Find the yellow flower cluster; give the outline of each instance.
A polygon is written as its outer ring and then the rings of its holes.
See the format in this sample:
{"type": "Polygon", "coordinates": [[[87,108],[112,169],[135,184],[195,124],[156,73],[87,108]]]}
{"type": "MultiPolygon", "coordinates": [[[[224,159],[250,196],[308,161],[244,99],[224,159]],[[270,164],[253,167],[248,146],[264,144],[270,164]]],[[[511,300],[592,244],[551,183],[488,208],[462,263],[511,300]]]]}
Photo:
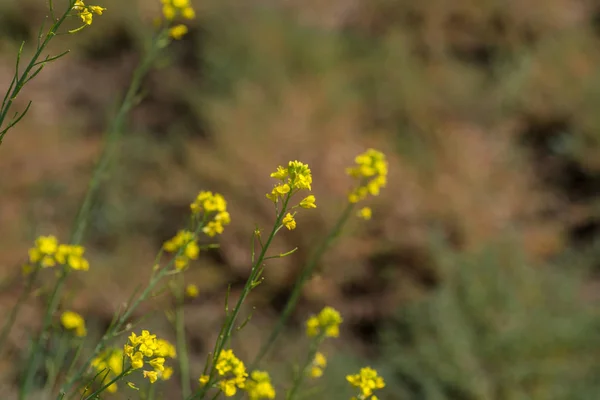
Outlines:
{"type": "Polygon", "coordinates": [[[156,335],[152,334],[148,330],[143,330],[139,336],[132,332],[128,339],[128,343],[124,345],[124,353],[130,360],[132,369],[139,369],[144,367],[146,361],[154,370],[144,370],[142,375],[152,383],[156,382],[158,378],[168,379],[172,375],[172,370],[167,370],[164,365],[165,357],[175,358],[176,354],[174,347],[168,341],[156,338],[156,335]]]}
{"type": "Polygon", "coordinates": [[[352,386],[360,388],[361,392],[357,397],[353,397],[352,400],[378,400],[377,396],[373,395],[373,391],[385,387],[385,383],[382,377],[379,376],[376,370],[369,367],[361,368],[360,373],[353,375],[349,375],[345,378],[352,386]]]}
{"type": "Polygon", "coordinates": [[[82,270],[87,271],[89,268],[89,263],[83,256],[85,250],[82,246],[74,245],[60,244],[55,236],[41,236],[36,239],[35,243],[35,247],[29,249],[29,263],[38,264],[45,268],[53,267],[57,265],[66,265],[75,270],[82,270]]]}
{"type": "Polygon", "coordinates": [[[339,326],[343,321],[343,320],[339,312],[331,307],[327,306],[317,315],[314,315],[309,318],[306,323],[307,330],[306,332],[308,337],[314,337],[319,335],[323,335],[326,337],[339,337],[339,326]]]}
{"type": "Polygon", "coordinates": [[[272,386],[270,377],[268,373],[269,372],[256,370],[250,374],[250,378],[246,381],[245,385],[245,389],[248,394],[249,400],[270,399],[274,399],[276,395],[274,387],[272,386]]]}
{"type": "Polygon", "coordinates": [[[359,181],[359,186],[352,191],[349,196],[350,203],[356,203],[369,195],[377,196],[382,188],[386,186],[387,181],[388,165],[384,154],[374,149],[369,149],[364,153],[360,154],[355,159],[356,166],[347,168],[346,173],[359,181]]]}
{"type": "Polygon", "coordinates": [[[203,218],[207,222],[203,229],[203,232],[210,237],[220,234],[224,231],[224,226],[230,224],[231,220],[230,214],[227,211],[227,202],[221,194],[208,191],[201,191],[198,195],[194,202],[190,206],[193,215],[199,215],[200,213],[204,213],[203,218]]]}
{"type": "Polygon", "coordinates": [[[64,311],[61,316],[61,323],[65,329],[70,330],[75,330],[75,335],[79,337],[83,337],[87,335],[87,331],[84,318],[79,314],[75,312],[71,311],[64,311]]]}
{"type": "MultiPolygon", "coordinates": [[[[119,375],[123,372],[123,350],[112,348],[104,351],[91,361],[91,366],[99,373],[110,371],[106,377],[105,380],[109,381],[119,375]]],[[[118,387],[116,383],[114,383],[107,387],[107,392],[114,393],[117,391],[118,387]]]]}
{"type": "MultiPolygon", "coordinates": [[[[237,388],[244,389],[248,375],[244,363],[235,356],[232,350],[222,350],[216,363],[215,368],[219,375],[226,378],[220,380],[218,384],[219,387],[226,397],[231,397],[235,395],[237,391],[237,388]]],[[[209,376],[203,374],[199,379],[200,385],[205,385],[209,380],[209,376]]]]}
{"type": "Polygon", "coordinates": [[[85,5],[84,0],[77,0],[74,4],[72,9],[77,12],[77,14],[86,25],[91,25],[93,21],[93,14],[102,15],[105,10],[107,9],[99,6],[89,5],[85,5]]]}
{"type": "MultiPolygon", "coordinates": [[[[308,165],[298,161],[290,161],[287,168],[278,165],[277,171],[271,174],[270,176],[281,181],[281,184],[277,185],[273,188],[272,192],[266,195],[271,201],[275,202],[284,197],[293,195],[299,191],[304,189],[311,190],[312,178],[311,171],[308,166],[308,165]]],[[[310,198],[305,198],[302,203],[304,208],[316,208],[314,196],[310,198]]]]}
{"type": "MultiPolygon", "coordinates": [[[[195,18],[195,12],[191,4],[190,0],[160,0],[163,6],[162,9],[163,15],[167,21],[171,21],[180,16],[185,19],[191,20],[195,18]]],[[[178,24],[169,28],[169,36],[177,40],[181,39],[188,31],[187,25],[182,24],[178,24]]]]}
{"type": "Polygon", "coordinates": [[[313,359],[311,368],[310,373],[311,377],[316,378],[322,377],[324,368],[327,366],[327,360],[325,356],[321,352],[317,352],[314,359],[313,359]]]}
{"type": "Polygon", "coordinates": [[[175,263],[175,268],[178,270],[182,270],[188,266],[190,260],[195,260],[198,258],[200,250],[195,237],[194,233],[186,230],[180,230],[176,235],[176,236],[166,241],[163,245],[164,250],[170,253],[181,253],[176,256],[175,263]]]}

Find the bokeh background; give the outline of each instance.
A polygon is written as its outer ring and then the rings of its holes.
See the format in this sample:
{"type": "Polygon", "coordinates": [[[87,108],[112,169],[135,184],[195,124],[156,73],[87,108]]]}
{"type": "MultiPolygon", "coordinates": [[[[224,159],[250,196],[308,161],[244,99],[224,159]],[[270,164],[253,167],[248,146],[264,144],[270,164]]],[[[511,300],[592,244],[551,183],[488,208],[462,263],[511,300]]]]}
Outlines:
{"type": "MultiPolygon", "coordinates": [[[[426,0],[208,0],[195,2],[198,16],[184,40],[174,43],[144,84],[144,99],[133,113],[93,212],[85,242],[92,269],[73,281],[64,305],[86,315],[92,338],[106,327],[117,308],[149,274],[157,249],[185,223],[190,201],[202,188],[224,193],[233,221],[220,239],[221,249],[203,255],[185,277],[200,286],[201,296],[185,305],[193,376],[199,376],[208,350],[218,331],[228,282],[235,297],[248,275],[250,235],[256,224],[267,229],[272,221],[272,204],[263,197],[272,184],[268,176],[275,166],[294,158],[308,163],[313,170],[318,209],[300,215],[297,230],[280,235],[274,249],[300,248],[293,256],[268,263],[265,282],[255,291],[246,310],[257,307],[250,323],[233,342],[242,357],[251,358],[278,314],[307,255],[337,217],[350,184],[343,170],[367,146],[384,150],[390,161],[389,185],[380,197],[368,201],[375,213],[371,222],[353,220],[306,288],[288,332],[266,364],[281,382],[290,374],[286,362],[301,357],[306,347],[301,323],[325,304],[338,308],[345,318],[341,338],[325,346],[331,364],[312,398],[349,398],[344,376],[363,365],[376,366],[388,384],[380,399],[468,400],[589,399],[600,398],[599,300],[600,168],[600,3],[586,0],[426,0]]],[[[82,33],[56,38],[53,50],[72,49],[72,54],[49,66],[26,89],[17,103],[35,102],[27,118],[7,136],[0,150],[0,278],[0,317],[7,314],[21,288],[16,279],[34,237],[52,232],[65,240],[102,144],[102,135],[135,66],[159,8],[158,1],[97,0],[109,10],[82,33]]],[[[42,1],[4,0],[0,4],[0,92],[9,84],[20,40],[32,45],[46,10],[42,1]]],[[[11,338],[11,357],[0,360],[1,392],[9,398],[14,391],[29,336],[39,326],[45,298],[43,289],[23,310],[11,338]]],[[[148,323],[168,337],[174,337],[161,310],[169,301],[159,297],[136,315],[151,314],[148,323]]],[[[172,381],[165,398],[177,398],[178,384],[172,381]]]]}

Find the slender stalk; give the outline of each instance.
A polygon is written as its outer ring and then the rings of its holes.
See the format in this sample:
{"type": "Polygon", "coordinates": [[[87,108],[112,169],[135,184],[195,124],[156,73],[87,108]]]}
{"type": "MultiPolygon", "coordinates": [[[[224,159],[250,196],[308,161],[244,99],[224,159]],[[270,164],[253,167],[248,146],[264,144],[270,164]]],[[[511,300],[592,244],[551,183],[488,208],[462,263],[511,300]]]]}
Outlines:
{"type": "Polygon", "coordinates": [[[291,388],[290,388],[286,394],[286,400],[292,400],[296,396],[297,392],[301,386],[306,376],[308,367],[312,364],[317,352],[320,345],[324,339],[325,336],[323,334],[312,341],[308,356],[305,362],[295,378],[291,388]]]}
{"type": "Polygon", "coordinates": [[[121,379],[121,378],[129,373],[132,369],[131,367],[130,367],[126,369],[120,374],[116,376],[107,383],[103,385],[97,390],[85,398],[84,400],[89,400],[98,399],[97,395],[104,391],[105,390],[114,383],[121,379]]]}
{"type": "Polygon", "coordinates": [[[191,388],[189,368],[189,361],[185,333],[185,319],[183,303],[184,303],[184,279],[183,274],[179,274],[176,287],[174,293],[176,300],[175,324],[176,326],[176,341],[179,367],[181,387],[182,387],[182,398],[185,399],[191,394],[191,388]]]}
{"type": "Polygon", "coordinates": [[[348,203],[346,207],[341,214],[333,228],[319,245],[302,270],[299,278],[297,279],[283,311],[267,340],[262,346],[254,361],[251,366],[251,370],[256,368],[271,348],[288,321],[298,302],[303,288],[306,282],[312,275],[322,256],[339,235],[350,216],[354,208],[354,203],[348,203]]]}
{"type": "MultiPolygon", "coordinates": [[[[18,60],[13,83],[10,87],[0,109],[0,127],[1,129],[5,119],[12,106],[14,101],[24,86],[31,78],[29,74],[35,66],[39,64],[38,60],[50,41],[55,37],[58,30],[69,15],[75,1],[69,0],[69,7],[61,17],[53,23],[46,35],[44,41],[38,44],[36,51],[22,74],[19,76],[19,64],[18,60]]],[[[0,145],[2,142],[3,138],[7,131],[19,121],[27,113],[28,107],[25,111],[5,128],[0,131],[0,145]]],[[[19,55],[19,59],[22,51],[22,46],[19,55]]],[[[43,60],[42,63],[48,60],[43,60]]]]}
{"type": "Polygon", "coordinates": [[[213,353],[211,369],[209,375],[209,381],[197,392],[188,397],[186,400],[201,399],[214,383],[215,377],[215,364],[230,337],[237,318],[241,310],[242,305],[253,288],[258,274],[260,273],[262,264],[266,257],[266,254],[276,234],[280,229],[283,218],[287,210],[287,206],[291,197],[291,191],[284,201],[281,211],[277,215],[276,220],[267,240],[264,244],[259,255],[251,269],[250,275],[235,306],[232,311],[227,317],[223,326],[222,332],[217,339],[213,353]]]}

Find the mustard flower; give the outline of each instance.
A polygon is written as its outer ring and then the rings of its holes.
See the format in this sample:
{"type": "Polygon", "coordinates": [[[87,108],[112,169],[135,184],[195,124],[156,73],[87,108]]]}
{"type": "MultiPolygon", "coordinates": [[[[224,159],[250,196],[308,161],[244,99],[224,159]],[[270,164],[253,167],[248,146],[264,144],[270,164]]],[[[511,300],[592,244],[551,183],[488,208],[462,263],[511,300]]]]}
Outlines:
{"type": "Polygon", "coordinates": [[[288,230],[292,230],[296,228],[296,222],[293,215],[289,213],[288,212],[284,218],[283,217],[282,223],[288,230]]]}
{"type": "MultiPolygon", "coordinates": [[[[301,190],[305,189],[310,191],[312,182],[312,174],[308,165],[298,161],[290,161],[287,168],[280,166],[278,166],[276,171],[271,174],[270,176],[281,181],[281,184],[275,186],[271,192],[265,196],[274,202],[286,196],[294,194],[301,190]]],[[[314,203],[314,199],[313,197],[312,203],[314,203]]]]}
{"type": "Polygon", "coordinates": [[[184,270],[188,265],[190,260],[196,260],[199,255],[199,248],[194,233],[186,230],[181,230],[171,239],[166,241],[163,245],[164,250],[170,253],[181,253],[176,256],[175,263],[175,268],[178,270],[184,270]]]}
{"type": "Polygon", "coordinates": [[[43,268],[52,267],[56,265],[56,261],[54,256],[58,249],[58,241],[55,236],[49,235],[51,236],[41,236],[36,239],[35,243],[35,247],[29,249],[29,261],[32,263],[39,263],[43,268]]]}
{"type": "Polygon", "coordinates": [[[74,245],[59,244],[57,238],[53,236],[39,236],[35,242],[35,247],[29,249],[29,261],[34,264],[40,264],[42,268],[46,268],[53,267],[58,264],[61,265],[66,265],[75,270],[82,270],[87,271],[89,268],[89,262],[83,256],[85,250],[82,246],[74,245]]]}
{"type": "Polygon", "coordinates": [[[85,25],[91,25],[93,21],[93,14],[102,15],[106,8],[98,6],[92,5],[88,6],[81,0],[77,0],[74,4],[72,10],[77,12],[77,14],[81,19],[85,25]]]}
{"type": "Polygon", "coordinates": [[[386,186],[388,170],[388,164],[384,154],[374,149],[368,149],[366,152],[359,155],[355,158],[356,166],[347,168],[346,173],[359,181],[359,185],[349,194],[348,198],[351,203],[356,203],[370,195],[375,196],[379,195],[380,189],[386,186]]]}
{"type": "Polygon", "coordinates": [[[203,214],[203,220],[205,224],[203,231],[207,236],[212,237],[223,232],[225,226],[230,224],[231,220],[230,214],[227,211],[227,202],[221,194],[207,191],[201,191],[190,206],[193,215],[197,216],[198,215],[203,214]]]}
{"type": "Polygon", "coordinates": [[[317,352],[312,362],[310,372],[310,376],[313,378],[318,378],[322,376],[324,368],[327,366],[327,360],[325,356],[320,352],[317,352]]]}
{"type": "Polygon", "coordinates": [[[163,5],[163,15],[166,20],[170,21],[180,15],[186,19],[195,19],[195,12],[191,4],[190,0],[160,0],[163,5]]]}
{"type": "Polygon", "coordinates": [[[188,284],[186,287],[185,292],[187,297],[193,298],[197,297],[199,294],[199,290],[196,284],[188,284]]]}
{"type": "Polygon", "coordinates": [[[370,207],[363,207],[357,212],[357,216],[365,220],[370,220],[372,216],[372,211],[370,207]]]}
{"type": "Polygon", "coordinates": [[[83,337],[87,335],[87,332],[84,318],[79,314],[75,312],[71,311],[64,311],[61,316],[61,323],[65,329],[70,330],[75,330],[75,335],[79,337],[83,337]]]}
{"type": "MultiPolygon", "coordinates": [[[[235,356],[232,350],[222,350],[215,365],[215,369],[220,377],[224,377],[218,382],[218,386],[226,397],[232,397],[237,393],[237,389],[244,389],[248,375],[244,363],[235,356]]],[[[199,379],[200,385],[206,385],[209,380],[209,376],[203,374],[199,379]]]]}
{"type": "MultiPolygon", "coordinates": [[[[99,373],[105,373],[109,370],[106,380],[111,380],[123,372],[123,351],[115,348],[104,350],[104,351],[91,361],[91,367],[99,373]]],[[[115,393],[119,387],[114,383],[107,388],[108,393],[115,393]]]]}
{"type": "Polygon", "coordinates": [[[348,375],[346,378],[351,385],[360,389],[360,394],[353,399],[362,400],[377,400],[377,396],[373,395],[373,391],[385,387],[385,383],[382,377],[379,376],[376,370],[369,367],[361,368],[360,373],[353,375],[348,375]]]}
{"type": "Polygon", "coordinates": [[[245,385],[245,389],[247,392],[250,400],[269,399],[274,399],[276,395],[274,387],[272,386],[270,377],[268,372],[255,370],[250,374],[250,378],[246,381],[245,385]]]}
{"type": "Polygon", "coordinates": [[[339,326],[343,321],[343,320],[339,312],[331,307],[327,306],[317,315],[314,315],[309,318],[306,323],[307,329],[307,336],[314,337],[322,334],[326,337],[339,337],[339,326]]]}
{"type": "Polygon", "coordinates": [[[300,207],[307,209],[316,208],[315,200],[315,196],[314,195],[310,195],[305,198],[299,203],[300,207]]]}
{"type": "Polygon", "coordinates": [[[182,24],[177,24],[179,25],[174,26],[169,29],[169,36],[176,40],[180,40],[182,37],[188,33],[188,28],[187,26],[182,24]]]}
{"type": "MultiPolygon", "coordinates": [[[[123,352],[128,358],[131,364],[131,368],[135,370],[143,368],[146,363],[151,366],[154,370],[143,370],[143,377],[148,379],[151,383],[155,383],[159,377],[159,374],[164,372],[166,369],[164,365],[166,355],[171,354],[170,344],[166,341],[161,339],[157,339],[156,335],[152,334],[148,330],[143,330],[139,336],[132,332],[128,338],[128,342],[124,346],[123,352]]],[[[172,354],[175,353],[173,348],[172,354]]]]}
{"type": "Polygon", "coordinates": [[[172,377],[174,370],[173,372],[173,368],[169,367],[165,367],[163,371],[158,373],[161,380],[165,381],[170,379],[172,377]]]}

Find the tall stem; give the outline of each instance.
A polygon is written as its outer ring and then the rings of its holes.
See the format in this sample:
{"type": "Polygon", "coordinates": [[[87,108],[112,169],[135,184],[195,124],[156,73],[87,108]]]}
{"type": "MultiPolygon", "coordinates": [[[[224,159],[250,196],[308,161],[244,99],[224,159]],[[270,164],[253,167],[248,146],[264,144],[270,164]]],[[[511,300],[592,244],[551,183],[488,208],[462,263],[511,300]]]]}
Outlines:
{"type": "Polygon", "coordinates": [[[191,390],[188,354],[185,333],[185,319],[183,303],[184,303],[184,280],[183,274],[179,274],[178,278],[177,287],[175,288],[176,308],[175,318],[176,330],[176,340],[182,392],[182,398],[185,399],[191,394],[191,390]]]}
{"type": "Polygon", "coordinates": [[[354,207],[354,203],[349,203],[341,214],[333,228],[319,245],[314,253],[305,265],[298,279],[297,279],[283,311],[267,340],[262,346],[250,369],[255,369],[274,344],[289,319],[299,300],[303,288],[306,282],[312,275],[322,256],[339,235],[351,214],[354,207]]]}

